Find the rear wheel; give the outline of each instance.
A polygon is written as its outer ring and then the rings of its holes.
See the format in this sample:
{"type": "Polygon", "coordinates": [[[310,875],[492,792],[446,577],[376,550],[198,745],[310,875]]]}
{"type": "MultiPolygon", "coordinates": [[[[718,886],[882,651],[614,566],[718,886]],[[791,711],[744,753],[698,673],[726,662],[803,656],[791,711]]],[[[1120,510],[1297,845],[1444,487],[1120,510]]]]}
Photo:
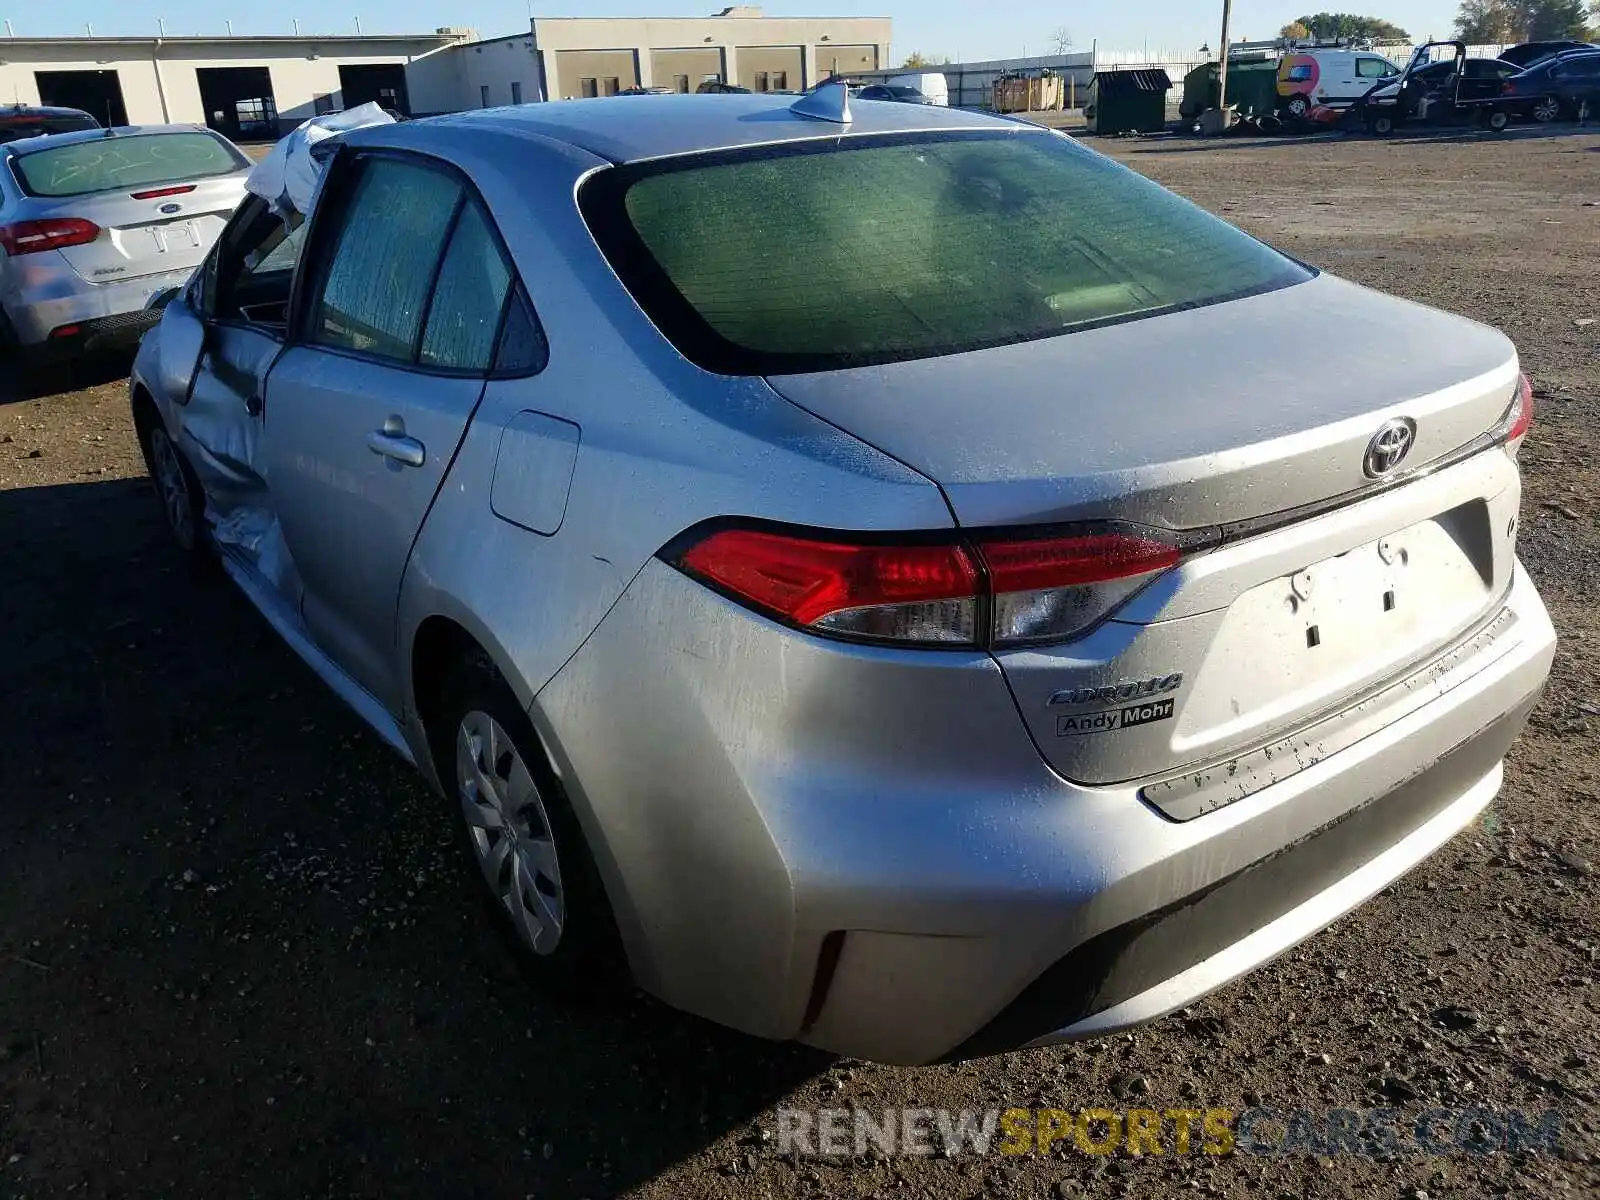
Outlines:
{"type": "Polygon", "coordinates": [[[1289,98],[1283,105],[1283,111],[1290,117],[1296,120],[1303,120],[1307,118],[1313,106],[1309,97],[1301,94],[1289,98]]]}
{"type": "Polygon", "coordinates": [[[1556,120],[1560,113],[1560,102],[1556,96],[1541,96],[1532,104],[1531,115],[1534,120],[1540,123],[1548,123],[1556,120]]]}
{"type": "Polygon", "coordinates": [[[1509,116],[1504,110],[1494,110],[1489,113],[1486,119],[1486,124],[1489,129],[1496,132],[1504,131],[1509,123],[1509,116]]]}
{"type": "Polygon", "coordinates": [[[587,994],[616,992],[627,975],[612,912],[580,826],[554,774],[548,769],[532,726],[507,684],[482,656],[453,672],[428,729],[439,780],[454,802],[468,869],[499,931],[514,944],[524,969],[540,985],[587,994]]]}
{"type": "Polygon", "coordinates": [[[1388,136],[1394,132],[1396,122],[1391,114],[1383,113],[1373,117],[1370,123],[1371,132],[1379,136],[1388,136]]]}

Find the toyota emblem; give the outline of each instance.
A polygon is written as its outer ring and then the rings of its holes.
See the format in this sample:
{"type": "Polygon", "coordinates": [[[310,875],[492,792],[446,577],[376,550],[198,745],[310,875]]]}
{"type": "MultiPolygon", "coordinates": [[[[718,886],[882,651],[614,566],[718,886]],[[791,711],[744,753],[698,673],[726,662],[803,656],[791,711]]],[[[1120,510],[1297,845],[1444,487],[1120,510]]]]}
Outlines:
{"type": "Polygon", "coordinates": [[[1408,419],[1401,418],[1388,421],[1381,427],[1369,442],[1365,453],[1364,468],[1367,477],[1380,478],[1393,472],[1407,456],[1415,440],[1415,423],[1408,419]]]}

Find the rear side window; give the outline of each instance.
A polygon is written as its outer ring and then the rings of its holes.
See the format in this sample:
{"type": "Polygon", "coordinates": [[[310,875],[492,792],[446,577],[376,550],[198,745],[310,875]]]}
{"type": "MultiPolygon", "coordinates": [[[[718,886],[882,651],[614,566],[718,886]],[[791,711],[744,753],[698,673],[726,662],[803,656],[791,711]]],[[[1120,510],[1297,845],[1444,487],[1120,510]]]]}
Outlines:
{"type": "Polygon", "coordinates": [[[615,270],[650,317],[686,357],[709,370],[727,374],[783,374],[927,357],[1045,337],[1286,287],[1312,277],[1312,272],[1117,163],[1050,133],[1004,132],[812,141],[614,168],[591,177],[580,198],[586,218],[615,270]]]}
{"type": "Polygon", "coordinates": [[[24,153],[14,160],[14,171],[24,192],[37,197],[65,197],[222,175],[248,167],[248,161],[215,135],[199,131],[90,139],[24,153]]]}
{"type": "Polygon", "coordinates": [[[362,165],[347,205],[309,331],[310,341],[410,363],[424,316],[432,277],[463,190],[442,172],[390,159],[373,159],[362,165]]]}

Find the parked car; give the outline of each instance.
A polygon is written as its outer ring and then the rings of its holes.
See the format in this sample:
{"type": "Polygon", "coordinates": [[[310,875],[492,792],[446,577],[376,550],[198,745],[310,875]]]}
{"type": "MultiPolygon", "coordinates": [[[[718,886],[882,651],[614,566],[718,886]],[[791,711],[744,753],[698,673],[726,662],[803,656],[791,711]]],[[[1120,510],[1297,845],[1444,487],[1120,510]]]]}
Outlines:
{"type": "Polygon", "coordinates": [[[1369,132],[1386,136],[1400,126],[1415,121],[1438,125],[1481,121],[1493,129],[1504,129],[1508,116],[1486,101],[1497,100],[1502,82],[1520,72],[1515,65],[1496,59],[1467,57],[1464,43],[1439,43],[1456,48],[1455,57],[1412,69],[1392,82],[1372,90],[1358,102],[1359,114],[1369,132]]]}
{"type": "Polygon", "coordinates": [[[696,90],[698,94],[751,94],[751,89],[718,80],[708,80],[701,83],[696,90]]]}
{"type": "Polygon", "coordinates": [[[102,126],[89,112],[71,108],[16,105],[0,108],[0,144],[48,134],[86,130],[97,130],[102,126]]]}
{"type": "Polygon", "coordinates": [[[1577,115],[1587,106],[1590,111],[1600,110],[1600,50],[1592,53],[1559,56],[1513,76],[1501,85],[1501,109],[1516,115],[1525,116],[1542,123],[1555,120],[1565,115],[1577,115]]]}
{"type": "Polygon", "coordinates": [[[676,94],[672,88],[655,86],[647,87],[636,86],[619,91],[615,95],[625,96],[662,95],[676,94]]]}
{"type": "Polygon", "coordinates": [[[945,106],[949,106],[949,90],[947,77],[943,71],[929,71],[925,72],[914,72],[895,76],[885,81],[891,85],[900,85],[913,87],[926,96],[930,103],[945,106]]]}
{"type": "Polygon", "coordinates": [[[132,415],[177,546],[219,563],[294,650],[457,812],[467,867],[534,972],[554,981],[631,977],[665,1001],[751,1033],[904,1064],[1125,1030],[1181,1007],[1286,950],[1376,893],[1477,819],[1501,786],[1501,761],[1542,690],[1555,651],[1551,621],[1515,554],[1520,487],[1516,458],[1533,413],[1512,343],[1490,327],[1351,284],[1290,259],[1066,136],[1021,122],[936,106],[846,103],[837,87],[787,102],[753,94],[660,106],[649,121],[601,100],[492,110],[339,134],[300,234],[252,196],[143,345],[131,375],[132,415]]]}
{"type": "Polygon", "coordinates": [[[882,84],[873,84],[862,87],[853,93],[855,99],[885,101],[925,105],[931,105],[935,102],[917,88],[906,85],[882,84]]]}
{"type": "Polygon", "coordinates": [[[185,280],[206,253],[243,196],[250,161],[228,140],[204,127],[169,125],[84,130],[36,137],[0,145],[0,340],[27,362],[43,362],[85,351],[135,342],[159,317],[145,306],[152,295],[185,280]]]}
{"type": "Polygon", "coordinates": [[[1306,49],[1283,55],[1279,61],[1276,86],[1280,115],[1296,121],[1306,119],[1314,107],[1346,108],[1371,90],[1378,81],[1399,76],[1403,69],[1377,53],[1344,49],[1306,49]]]}
{"type": "Polygon", "coordinates": [[[1512,47],[1501,53],[1500,60],[1525,68],[1532,65],[1539,60],[1554,54],[1571,50],[1593,50],[1600,49],[1600,45],[1570,40],[1548,40],[1525,43],[1512,47]]]}

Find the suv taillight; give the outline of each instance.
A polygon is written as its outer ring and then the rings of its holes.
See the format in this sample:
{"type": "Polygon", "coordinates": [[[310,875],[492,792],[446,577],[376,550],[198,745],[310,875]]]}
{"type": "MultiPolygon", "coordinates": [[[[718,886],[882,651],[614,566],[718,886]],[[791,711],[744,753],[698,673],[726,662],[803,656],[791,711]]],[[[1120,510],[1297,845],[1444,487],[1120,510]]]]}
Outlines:
{"type": "Polygon", "coordinates": [[[762,529],[721,529],[695,542],[671,560],[686,573],[747,606],[790,625],[849,640],[945,647],[1011,646],[1071,640],[1088,630],[1185,555],[1177,540],[1150,528],[1104,525],[1043,537],[983,534],[968,540],[898,542],[762,529]]]}
{"type": "Polygon", "coordinates": [[[1530,379],[1524,374],[1520,374],[1513,398],[1496,430],[1496,437],[1503,443],[1508,454],[1515,459],[1522,442],[1531,427],[1533,420],[1533,397],[1530,379]]]}
{"type": "Polygon", "coordinates": [[[18,222],[0,227],[0,247],[10,257],[90,243],[100,235],[100,228],[92,222],[78,218],[56,218],[18,222]]]}

